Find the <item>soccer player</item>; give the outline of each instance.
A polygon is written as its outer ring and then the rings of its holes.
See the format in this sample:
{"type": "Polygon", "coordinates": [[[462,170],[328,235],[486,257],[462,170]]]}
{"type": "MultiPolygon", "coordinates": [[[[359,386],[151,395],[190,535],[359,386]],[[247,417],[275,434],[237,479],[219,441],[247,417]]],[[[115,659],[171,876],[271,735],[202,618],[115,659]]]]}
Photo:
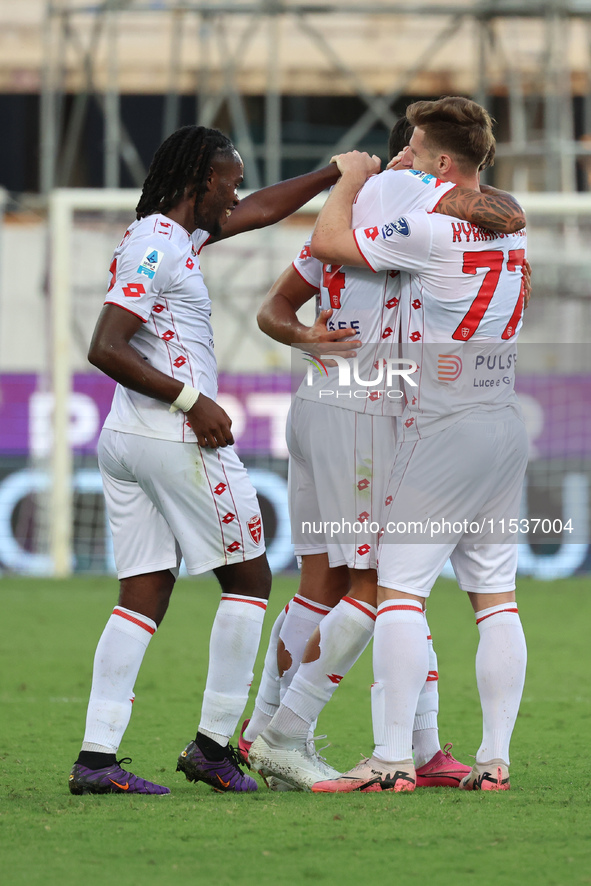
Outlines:
{"type": "Polygon", "coordinates": [[[238,757],[229,742],[245,705],[271,583],[256,493],[234,449],[230,418],[216,402],[217,372],[210,319],[211,304],[198,261],[204,244],[279,221],[338,178],[336,165],[264,189],[240,201],[237,192],[243,176],[242,161],[229,139],[216,130],[190,125],[174,132],[158,149],[145,181],[136,216],[116,250],[110,269],[111,283],[90,346],[89,361],[119,383],[99,441],[99,457],[120,585],[120,596],[97,647],[83,745],[68,782],[72,793],[169,793],[169,789],[138,777],[124,769],[115,757],[131,714],[134,685],[146,648],[165,615],[182,558],[192,576],[213,569],[223,592],[211,634],[208,676],[197,737],[180,754],[177,767],[192,781],[202,780],[220,791],[253,791],[257,782],[240,771],[238,757]]]}
{"type": "MultiPolygon", "coordinates": [[[[355,537],[345,530],[327,537],[323,531],[302,535],[301,524],[336,525],[344,519],[368,528],[380,515],[395,437],[395,416],[401,412],[400,401],[387,399],[381,392],[361,399],[319,399],[319,389],[335,387],[336,370],[327,369],[329,374],[310,387],[301,386],[292,406],[288,431],[290,454],[290,509],[296,553],[302,558],[301,584],[285,618],[281,613],[273,632],[279,634],[278,655],[283,701],[275,716],[273,649],[278,637],[272,637],[252,721],[244,727],[239,746],[252,764],[299,787],[309,788],[325,766],[307,742],[309,728],[372,636],[376,611],[375,538],[361,528],[355,537]],[[250,745],[264,728],[261,739],[250,745]]],[[[259,313],[259,325],[274,338],[287,344],[303,342],[318,354],[330,353],[329,342],[353,335],[363,338],[366,368],[358,374],[368,379],[376,358],[397,352],[396,328],[400,289],[398,272],[386,271],[379,273],[336,265],[323,265],[312,258],[308,244],[274,286],[259,313]],[[296,310],[319,290],[323,312],[311,329],[297,320],[296,310]]],[[[416,713],[413,743],[420,785],[456,785],[470,770],[440,748],[437,727],[437,660],[425,622],[430,651],[430,666],[416,713]]],[[[444,212],[453,184],[391,172],[397,208],[413,205],[444,212]]],[[[510,209],[512,230],[524,223],[521,209],[508,194],[485,200],[487,209],[500,215],[494,222],[507,230],[506,212],[510,209]]],[[[353,211],[360,226],[374,214],[381,198],[376,187],[368,194],[370,185],[359,196],[353,211]]],[[[461,205],[466,218],[477,218],[473,190],[454,194],[453,213],[461,205]]],[[[399,154],[391,139],[390,154],[399,154]]]]}
{"type": "MultiPolygon", "coordinates": [[[[355,153],[337,158],[343,174],[319,218],[312,240],[312,252],[317,258],[381,271],[395,267],[409,272],[402,285],[401,326],[405,357],[416,360],[418,388],[405,385],[407,401],[387,492],[378,570],[378,607],[375,630],[372,705],[375,746],[374,755],[340,777],[315,784],[313,791],[409,791],[415,788],[416,774],[412,756],[412,728],[417,701],[429,669],[429,650],[424,628],[423,605],[449,556],[461,588],[469,594],[480,633],[475,669],[483,714],[483,738],[472,769],[459,786],[466,789],[505,790],[509,788],[509,743],[519,706],[525,675],[526,645],[515,601],[516,548],[507,529],[511,518],[517,518],[528,449],[523,419],[514,392],[515,341],[521,324],[523,307],[522,265],[525,259],[525,231],[500,237],[456,219],[424,212],[395,213],[375,217],[371,226],[357,227],[351,205],[365,177],[377,169],[371,158],[355,153]],[[437,528],[433,544],[420,543],[420,533],[437,528]]],[[[436,102],[416,102],[406,113],[415,127],[410,144],[414,169],[478,191],[480,165],[494,148],[490,117],[483,108],[467,99],[449,96],[436,102]]]]}

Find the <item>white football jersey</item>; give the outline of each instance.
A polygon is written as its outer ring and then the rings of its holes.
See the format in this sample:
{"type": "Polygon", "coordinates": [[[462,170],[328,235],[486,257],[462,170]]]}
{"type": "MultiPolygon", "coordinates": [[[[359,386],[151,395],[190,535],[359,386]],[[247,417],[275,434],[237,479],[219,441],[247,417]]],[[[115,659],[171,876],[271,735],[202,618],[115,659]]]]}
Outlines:
{"type": "Polygon", "coordinates": [[[444,215],[416,211],[370,229],[358,227],[354,235],[361,254],[376,272],[392,266],[410,272],[404,279],[401,296],[400,319],[404,355],[418,364],[416,389],[406,384],[407,404],[402,421],[405,439],[429,435],[452,423],[474,409],[496,410],[511,405],[518,410],[514,389],[517,336],[522,323],[523,303],[522,269],[526,254],[526,230],[509,235],[492,233],[469,223],[444,215]]]}
{"type": "MultiPolygon", "coordinates": [[[[115,304],[136,315],[142,320],[142,325],[129,343],[152,366],[166,374],[198,389],[213,400],[217,395],[217,367],[213,347],[213,332],[210,320],[211,303],[199,264],[199,251],[211,235],[198,229],[191,235],[180,225],[163,215],[155,214],[132,223],[115,251],[110,268],[111,282],[104,304],[115,304]]],[[[196,442],[196,438],[182,412],[170,413],[168,404],[136,392],[117,384],[110,413],[105,422],[105,428],[173,441],[196,442]]]]}
{"type": "MultiPolygon", "coordinates": [[[[364,346],[359,350],[356,365],[357,383],[352,372],[350,386],[339,382],[339,368],[320,361],[312,362],[298,393],[301,398],[375,415],[400,415],[403,408],[401,393],[396,387],[384,384],[383,361],[398,354],[398,308],[400,297],[400,272],[391,268],[378,272],[374,269],[325,265],[312,257],[308,241],[293,263],[295,270],[320,293],[319,308],[323,310],[333,308],[333,313],[328,323],[328,329],[353,328],[364,346]]],[[[416,170],[388,171],[370,178],[359,192],[352,210],[353,227],[362,227],[377,218],[386,218],[419,209],[432,211],[445,193],[456,186],[416,170]]],[[[372,236],[373,228],[367,228],[368,236],[372,236]]]]}

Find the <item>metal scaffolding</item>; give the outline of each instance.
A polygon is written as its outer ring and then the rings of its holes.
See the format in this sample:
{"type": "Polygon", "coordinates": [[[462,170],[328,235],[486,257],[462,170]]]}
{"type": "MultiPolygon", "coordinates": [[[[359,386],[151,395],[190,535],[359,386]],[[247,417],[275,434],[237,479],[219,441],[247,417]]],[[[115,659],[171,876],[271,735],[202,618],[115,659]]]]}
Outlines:
{"type": "MultiPolygon", "coordinates": [[[[575,138],[574,94],[582,97],[579,132],[591,134],[591,0],[466,0],[454,3],[341,2],[309,0],[305,4],[289,0],[229,0],[209,3],[196,0],[110,0],[86,6],[85,0],[49,0],[44,27],[44,62],[41,113],[40,181],[43,193],[71,184],[70,174],[80,143],[90,102],[98,104],[103,120],[104,187],[119,188],[121,163],[126,166],[134,183],[140,187],[146,172],[140,154],[121,118],[121,93],[133,91],[121,81],[121,58],[130,51],[130,17],[158,16],[162,24],[160,69],[164,66],[163,87],[153,90],[164,93],[163,138],[178,126],[181,94],[191,80],[195,103],[195,122],[211,127],[222,117],[245,161],[247,188],[278,180],[283,159],[307,159],[311,166],[324,164],[333,152],[356,148],[378,122],[388,130],[397,118],[393,108],[402,95],[419,94],[417,79],[428,68],[437,74],[437,56],[464,27],[466,46],[474,59],[471,94],[488,108],[496,95],[506,101],[505,136],[498,146],[498,173],[503,186],[517,190],[571,191],[577,188],[577,159],[591,157],[587,141],[575,138]],[[360,99],[364,110],[331,149],[313,141],[290,143],[282,136],[281,101],[290,72],[282,65],[286,31],[306,40],[311,54],[323,58],[322,90],[329,95],[331,81],[360,99]],[[396,22],[397,29],[429,22],[430,36],[416,47],[404,45],[405,68],[398,70],[396,80],[379,92],[367,82],[368,63],[384,68],[384,60],[369,53],[362,66],[340,49],[329,24],[346,18],[355,21],[396,22]],[[255,137],[245,98],[243,59],[255,37],[264,48],[263,103],[262,137],[255,137]],[[531,45],[517,53],[510,36],[518,25],[531,31],[531,45]],[[574,72],[570,51],[574,25],[585,59],[574,72]],[[191,59],[191,74],[186,71],[187,53],[191,59]],[[72,96],[66,115],[66,98],[72,96]]],[[[442,77],[440,92],[449,91],[442,77]]]]}

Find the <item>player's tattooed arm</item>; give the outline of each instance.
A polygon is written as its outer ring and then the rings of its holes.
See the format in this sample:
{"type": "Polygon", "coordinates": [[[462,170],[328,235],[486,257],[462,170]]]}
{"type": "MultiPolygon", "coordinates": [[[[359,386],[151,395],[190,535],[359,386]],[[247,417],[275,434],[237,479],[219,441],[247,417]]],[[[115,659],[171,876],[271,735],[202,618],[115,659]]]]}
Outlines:
{"type": "Polygon", "coordinates": [[[271,338],[286,345],[299,347],[317,355],[338,352],[341,356],[354,357],[360,344],[359,340],[349,341],[344,340],[356,336],[356,331],[352,328],[333,330],[329,329],[328,324],[333,312],[332,309],[320,311],[313,325],[309,326],[301,322],[297,315],[298,310],[313,297],[317,294],[318,290],[301,277],[291,264],[277,280],[264,300],[257,315],[257,321],[260,329],[271,338]]]}
{"type": "Polygon", "coordinates": [[[435,208],[435,212],[460,218],[492,231],[504,233],[513,233],[525,227],[526,222],[525,213],[517,201],[508,193],[483,185],[481,191],[457,187],[446,193],[435,208]]]}

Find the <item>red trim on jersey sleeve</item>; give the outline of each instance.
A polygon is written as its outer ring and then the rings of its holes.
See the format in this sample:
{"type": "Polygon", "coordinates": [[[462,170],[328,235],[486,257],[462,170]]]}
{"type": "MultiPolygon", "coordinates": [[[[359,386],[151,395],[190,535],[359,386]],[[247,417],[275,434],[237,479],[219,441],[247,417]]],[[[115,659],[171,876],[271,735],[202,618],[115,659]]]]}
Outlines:
{"type": "Polygon", "coordinates": [[[453,189],[458,186],[454,183],[452,188],[450,188],[442,194],[437,202],[436,202],[431,210],[429,210],[429,214],[435,212],[436,208],[439,204],[443,198],[445,196],[453,190],[453,189]]]}
{"type": "Polygon", "coordinates": [[[353,230],[353,234],[356,245],[363,259],[367,265],[373,273],[377,273],[377,272],[370,263],[366,256],[364,254],[358,242],[356,234],[356,230],[353,230]]]}
{"type": "Polygon", "coordinates": [[[106,300],[103,304],[112,304],[139,318],[143,323],[147,323],[149,319],[145,319],[135,312],[131,310],[125,306],[119,303],[111,301],[106,300]]]}
{"type": "Polygon", "coordinates": [[[292,262],[292,266],[300,278],[311,288],[316,292],[319,292],[319,287],[314,284],[310,283],[299,270],[296,265],[294,260],[294,262],[292,262]]]}
{"type": "Polygon", "coordinates": [[[200,255],[201,250],[209,243],[212,238],[210,234],[207,238],[201,245],[197,251],[197,255],[200,255]]]}

